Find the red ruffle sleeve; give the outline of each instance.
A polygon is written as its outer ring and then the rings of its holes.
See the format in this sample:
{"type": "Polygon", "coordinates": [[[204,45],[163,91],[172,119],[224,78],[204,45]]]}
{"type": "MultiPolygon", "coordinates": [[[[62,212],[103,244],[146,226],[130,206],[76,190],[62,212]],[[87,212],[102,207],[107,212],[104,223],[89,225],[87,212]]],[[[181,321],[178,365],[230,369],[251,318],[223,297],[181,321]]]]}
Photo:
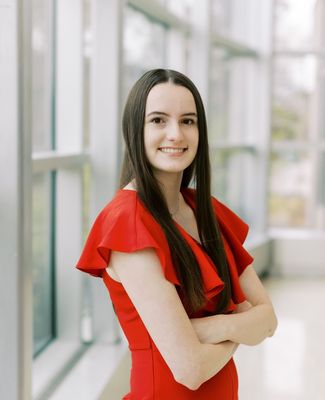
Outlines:
{"type": "Polygon", "coordinates": [[[159,225],[139,202],[136,192],[123,190],[119,190],[115,197],[100,213],[93,224],[87,239],[80,258],[76,265],[78,269],[97,277],[101,277],[109,263],[111,251],[113,250],[121,252],[133,252],[147,248],[151,248],[155,250],[160,261],[166,279],[175,284],[180,285],[171,262],[170,252],[167,241],[159,225]]]}

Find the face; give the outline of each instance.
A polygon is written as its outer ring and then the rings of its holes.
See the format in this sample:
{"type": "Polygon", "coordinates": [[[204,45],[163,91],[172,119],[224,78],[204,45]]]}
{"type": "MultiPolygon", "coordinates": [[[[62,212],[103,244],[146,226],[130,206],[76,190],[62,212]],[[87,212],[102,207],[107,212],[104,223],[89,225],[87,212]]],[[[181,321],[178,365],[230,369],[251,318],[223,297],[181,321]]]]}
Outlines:
{"type": "Polygon", "coordinates": [[[144,133],[144,141],[146,154],[156,176],[164,174],[176,174],[180,175],[193,161],[197,152],[199,136],[197,118],[197,112],[194,98],[191,92],[185,87],[171,83],[164,83],[156,85],[152,88],[148,95],[146,105],[144,133]]]}

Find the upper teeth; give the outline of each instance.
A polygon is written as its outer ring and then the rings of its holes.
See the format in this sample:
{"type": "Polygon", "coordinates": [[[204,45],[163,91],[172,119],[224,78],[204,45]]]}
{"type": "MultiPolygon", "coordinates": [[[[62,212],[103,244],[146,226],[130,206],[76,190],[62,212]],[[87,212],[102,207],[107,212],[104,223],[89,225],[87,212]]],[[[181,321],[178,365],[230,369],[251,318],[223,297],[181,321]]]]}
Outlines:
{"type": "Polygon", "coordinates": [[[175,153],[182,152],[185,150],[182,148],[160,148],[161,151],[169,153],[175,153]]]}

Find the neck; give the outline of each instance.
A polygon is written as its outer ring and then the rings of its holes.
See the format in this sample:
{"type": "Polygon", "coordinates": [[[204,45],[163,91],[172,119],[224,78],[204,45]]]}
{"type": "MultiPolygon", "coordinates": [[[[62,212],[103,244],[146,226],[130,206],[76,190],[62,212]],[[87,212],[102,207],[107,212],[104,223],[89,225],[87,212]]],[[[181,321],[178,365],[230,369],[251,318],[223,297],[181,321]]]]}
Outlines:
{"type": "Polygon", "coordinates": [[[156,176],[158,182],[163,193],[165,197],[170,214],[172,215],[176,214],[180,207],[181,202],[180,189],[182,177],[182,174],[172,176],[167,176],[156,176]]]}

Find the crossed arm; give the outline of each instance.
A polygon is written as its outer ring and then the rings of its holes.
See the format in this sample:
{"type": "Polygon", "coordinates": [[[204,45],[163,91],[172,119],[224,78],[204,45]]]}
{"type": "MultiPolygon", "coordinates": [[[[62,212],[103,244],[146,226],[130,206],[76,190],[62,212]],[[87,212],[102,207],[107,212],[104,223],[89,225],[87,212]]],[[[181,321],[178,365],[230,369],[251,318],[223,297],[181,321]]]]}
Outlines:
{"type": "MultiPolygon", "coordinates": [[[[146,249],[131,253],[112,252],[109,267],[113,269],[120,280],[139,314],[151,337],[171,371],[175,380],[192,390],[196,390],[200,385],[218,373],[231,358],[236,350],[239,342],[257,342],[264,339],[270,331],[275,329],[276,321],[272,307],[262,286],[257,277],[252,276],[253,272],[242,274],[241,282],[245,295],[252,306],[250,310],[231,316],[219,316],[190,320],[180,300],[174,285],[165,279],[158,257],[153,249],[146,249]],[[257,296],[255,284],[260,284],[257,296]]],[[[240,311],[244,310],[245,304],[240,305],[240,311]]]]}
{"type": "Polygon", "coordinates": [[[232,314],[221,314],[203,318],[191,319],[192,325],[202,343],[218,343],[229,340],[239,344],[256,345],[263,341],[266,338],[273,335],[277,326],[277,321],[272,304],[264,288],[254,270],[250,264],[245,270],[239,278],[241,287],[246,297],[246,301],[238,305],[236,312],[232,314]]]}

